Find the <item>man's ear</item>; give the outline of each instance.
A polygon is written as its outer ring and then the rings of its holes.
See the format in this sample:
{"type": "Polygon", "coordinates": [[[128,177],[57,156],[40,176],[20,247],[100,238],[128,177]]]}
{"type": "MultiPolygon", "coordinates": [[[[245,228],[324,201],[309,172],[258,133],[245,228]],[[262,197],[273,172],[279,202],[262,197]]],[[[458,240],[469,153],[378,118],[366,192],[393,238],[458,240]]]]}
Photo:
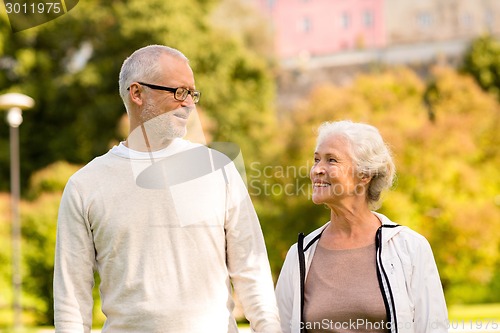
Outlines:
{"type": "Polygon", "coordinates": [[[131,102],[131,103],[135,104],[139,106],[142,106],[144,102],[143,97],[143,89],[141,85],[135,82],[131,84],[131,85],[128,89],[131,102]]]}

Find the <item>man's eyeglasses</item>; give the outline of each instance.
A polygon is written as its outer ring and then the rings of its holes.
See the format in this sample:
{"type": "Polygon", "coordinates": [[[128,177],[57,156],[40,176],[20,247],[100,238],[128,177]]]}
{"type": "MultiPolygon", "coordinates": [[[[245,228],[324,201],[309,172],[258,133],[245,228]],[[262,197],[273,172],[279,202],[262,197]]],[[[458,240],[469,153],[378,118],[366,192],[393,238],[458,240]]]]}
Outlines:
{"type": "MultiPolygon", "coordinates": [[[[159,90],[166,91],[174,93],[174,98],[179,101],[185,101],[188,95],[192,95],[191,96],[195,104],[199,102],[201,96],[201,92],[197,90],[190,90],[182,87],[174,88],[150,84],[141,82],[136,82],[142,85],[148,87],[155,90],[159,90]]],[[[126,89],[129,90],[130,88],[126,89]]]]}

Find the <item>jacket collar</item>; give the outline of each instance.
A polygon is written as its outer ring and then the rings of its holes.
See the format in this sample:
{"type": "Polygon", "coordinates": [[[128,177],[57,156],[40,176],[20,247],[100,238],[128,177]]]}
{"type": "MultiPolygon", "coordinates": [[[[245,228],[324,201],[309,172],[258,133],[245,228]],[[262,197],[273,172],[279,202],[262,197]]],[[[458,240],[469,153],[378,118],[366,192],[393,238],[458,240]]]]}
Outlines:
{"type": "Polygon", "coordinates": [[[402,228],[394,228],[399,225],[398,224],[392,221],[384,215],[380,213],[376,212],[372,212],[381,220],[382,226],[382,227],[386,226],[390,226],[388,227],[383,229],[382,236],[382,243],[385,243],[395,236],[400,232],[401,232],[402,228]]]}

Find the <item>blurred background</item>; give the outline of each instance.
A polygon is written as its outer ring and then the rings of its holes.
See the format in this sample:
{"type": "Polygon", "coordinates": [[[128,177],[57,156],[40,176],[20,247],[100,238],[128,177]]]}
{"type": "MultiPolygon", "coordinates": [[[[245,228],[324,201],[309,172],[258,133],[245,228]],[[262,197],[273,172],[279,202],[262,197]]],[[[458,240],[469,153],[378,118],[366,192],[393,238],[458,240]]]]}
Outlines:
{"type": "MultiPolygon", "coordinates": [[[[75,171],[126,137],[127,119],[118,91],[118,73],[123,60],[138,48],[150,44],[164,44],[180,49],[191,61],[197,87],[203,94],[197,110],[208,142],[232,142],[239,145],[245,164],[247,185],[261,222],[275,279],[279,274],[287,249],[296,241],[297,233],[311,231],[329,220],[329,210],[310,202],[309,169],[312,165],[316,128],[324,121],[350,119],[375,125],[392,148],[399,176],[393,190],[385,194],[380,213],[425,235],[431,243],[440,272],[452,321],[500,323],[500,0],[193,0],[171,1],[158,0],[84,0],[59,19],[13,34],[5,8],[0,5],[0,95],[15,92],[31,96],[36,104],[23,113],[24,122],[19,127],[21,257],[19,270],[23,285],[17,292],[12,283],[16,248],[12,235],[11,156],[9,126],[2,111],[0,125],[0,331],[9,331],[15,323],[16,293],[21,291],[22,324],[26,327],[52,326],[52,274],[58,204],[66,181],[75,171]]],[[[102,325],[97,288],[95,325],[102,325]]]]}

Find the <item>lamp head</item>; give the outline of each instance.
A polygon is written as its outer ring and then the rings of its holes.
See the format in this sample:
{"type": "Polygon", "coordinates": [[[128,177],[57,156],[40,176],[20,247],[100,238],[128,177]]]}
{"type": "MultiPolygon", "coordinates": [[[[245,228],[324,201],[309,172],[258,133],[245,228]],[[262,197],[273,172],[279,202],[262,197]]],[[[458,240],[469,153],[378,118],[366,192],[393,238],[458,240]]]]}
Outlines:
{"type": "Polygon", "coordinates": [[[18,93],[9,93],[0,95],[0,110],[8,110],[7,121],[11,127],[16,128],[20,126],[23,120],[22,115],[22,111],[33,107],[35,103],[33,99],[26,95],[18,93]]]}
{"type": "Polygon", "coordinates": [[[17,93],[9,93],[0,95],[0,109],[8,110],[12,108],[16,107],[22,110],[25,110],[33,107],[35,103],[34,102],[33,98],[23,94],[17,93]]]}

